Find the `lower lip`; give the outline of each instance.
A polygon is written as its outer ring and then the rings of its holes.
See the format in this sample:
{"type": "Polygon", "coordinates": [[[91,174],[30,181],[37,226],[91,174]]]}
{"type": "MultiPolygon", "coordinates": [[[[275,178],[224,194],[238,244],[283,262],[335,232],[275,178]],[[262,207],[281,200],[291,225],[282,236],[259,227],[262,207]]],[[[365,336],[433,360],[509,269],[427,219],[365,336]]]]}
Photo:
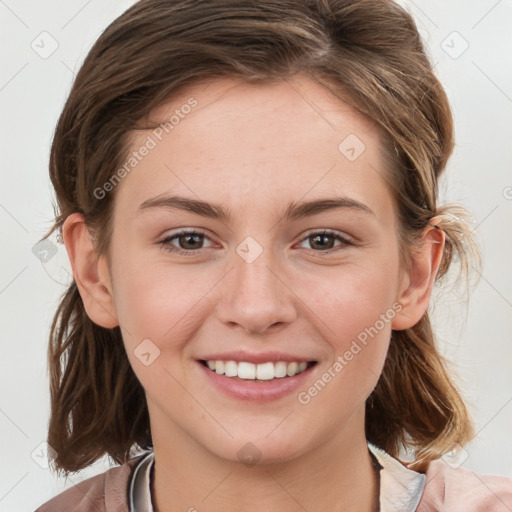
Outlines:
{"type": "Polygon", "coordinates": [[[245,380],[226,376],[222,374],[218,374],[205,366],[201,362],[197,362],[200,368],[206,377],[215,387],[227,395],[234,398],[242,400],[249,400],[263,402],[274,401],[292,393],[302,386],[309,377],[316,367],[318,363],[311,366],[299,374],[292,377],[277,378],[266,381],[261,381],[245,380]]]}

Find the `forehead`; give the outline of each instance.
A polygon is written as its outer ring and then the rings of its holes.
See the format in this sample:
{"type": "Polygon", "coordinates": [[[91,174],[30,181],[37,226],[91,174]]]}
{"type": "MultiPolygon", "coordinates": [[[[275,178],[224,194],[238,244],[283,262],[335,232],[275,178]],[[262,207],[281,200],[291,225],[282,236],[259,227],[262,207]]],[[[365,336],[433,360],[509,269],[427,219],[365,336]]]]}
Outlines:
{"type": "Polygon", "coordinates": [[[236,210],[266,204],[274,198],[281,206],[288,200],[295,200],[304,196],[349,195],[355,199],[366,199],[370,202],[381,202],[385,184],[382,179],[381,132],[371,120],[356,110],[340,96],[335,95],[325,87],[306,77],[297,77],[264,84],[250,84],[240,79],[226,78],[197,83],[187,88],[151,112],[147,121],[162,125],[152,130],[135,131],[131,135],[131,152],[136,152],[150,141],[151,148],[118,187],[119,202],[129,199],[130,205],[138,205],[148,198],[165,193],[178,193],[226,204],[236,210]]]}
{"type": "MultiPolygon", "coordinates": [[[[271,137],[265,137],[266,129],[257,133],[259,127],[287,127],[287,132],[302,133],[312,140],[316,138],[312,128],[318,125],[324,128],[317,133],[319,137],[329,131],[340,135],[346,130],[351,129],[363,137],[372,134],[378,143],[379,129],[371,119],[354,108],[341,88],[335,91],[304,75],[298,75],[294,77],[258,84],[252,84],[236,77],[227,77],[208,80],[201,80],[183,90],[153,110],[148,117],[148,121],[164,124],[173,124],[172,130],[176,130],[185,118],[210,120],[218,127],[235,121],[247,123],[246,131],[268,141],[271,137]],[[187,106],[192,101],[197,102],[197,106],[189,110],[187,106]],[[304,121],[297,125],[298,120],[304,121]]],[[[134,132],[132,140],[139,138],[141,134],[134,132]]]]}

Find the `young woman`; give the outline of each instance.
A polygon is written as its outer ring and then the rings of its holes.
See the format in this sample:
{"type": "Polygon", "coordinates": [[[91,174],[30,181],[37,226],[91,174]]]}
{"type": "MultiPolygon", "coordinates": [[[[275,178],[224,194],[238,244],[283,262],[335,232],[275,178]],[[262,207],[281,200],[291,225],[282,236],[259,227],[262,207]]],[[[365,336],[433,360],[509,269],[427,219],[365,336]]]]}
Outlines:
{"type": "Polygon", "coordinates": [[[57,126],[51,152],[50,172],[60,208],[51,233],[59,229],[73,268],[73,280],[58,309],[52,327],[49,352],[52,408],[48,441],[55,453],[54,467],[65,474],[80,470],[107,453],[119,466],[72,487],[40,507],[38,511],[342,511],[503,511],[512,509],[512,478],[476,474],[446,459],[474,437],[471,419],[436,347],[427,310],[433,287],[447,272],[455,255],[465,271],[477,254],[462,206],[437,204],[437,184],[453,148],[453,125],[447,98],[428,61],[413,19],[401,7],[389,0],[215,0],[141,0],[111,24],[95,44],[81,68],[57,126]]]}

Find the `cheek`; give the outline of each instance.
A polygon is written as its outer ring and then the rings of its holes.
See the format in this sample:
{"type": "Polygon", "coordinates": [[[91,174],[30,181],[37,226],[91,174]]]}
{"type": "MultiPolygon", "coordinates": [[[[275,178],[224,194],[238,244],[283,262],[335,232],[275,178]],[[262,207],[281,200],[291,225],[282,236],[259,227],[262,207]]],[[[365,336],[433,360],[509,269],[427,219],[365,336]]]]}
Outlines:
{"type": "Polygon", "coordinates": [[[391,268],[373,266],[368,262],[359,266],[347,266],[329,274],[329,279],[315,279],[316,287],[311,287],[313,280],[302,281],[301,286],[309,286],[313,292],[310,296],[313,306],[316,328],[330,348],[329,361],[323,363],[315,377],[303,388],[299,390],[296,397],[298,408],[294,417],[304,430],[309,429],[308,425],[315,424],[320,435],[325,438],[332,438],[340,432],[340,425],[345,425],[356,411],[360,410],[375,387],[382,371],[389,345],[392,320],[396,311],[392,308],[394,298],[395,276],[391,268]]]}
{"type": "Polygon", "coordinates": [[[115,302],[117,312],[123,332],[123,337],[127,346],[133,348],[144,339],[149,338],[162,348],[169,338],[179,340],[184,339],[184,333],[194,328],[194,319],[198,314],[198,304],[216,284],[209,269],[189,266],[165,265],[160,262],[142,263],[125,260],[118,268],[117,285],[115,291],[115,302]]]}
{"type": "MultiPolygon", "coordinates": [[[[331,344],[334,348],[343,350],[348,340],[356,339],[361,333],[375,325],[382,315],[388,313],[388,316],[392,314],[397,282],[397,271],[388,265],[376,266],[357,266],[353,265],[331,273],[325,279],[307,278],[307,282],[303,280],[301,286],[310,290],[308,301],[312,305],[312,309],[325,325],[326,339],[331,340],[331,344]]],[[[379,331],[385,330],[379,321],[377,326],[379,331]]],[[[391,322],[385,322],[386,326],[391,322]]]]}
{"type": "Polygon", "coordinates": [[[382,370],[387,352],[391,333],[391,323],[396,314],[394,304],[398,272],[388,265],[376,266],[366,266],[347,268],[335,273],[331,273],[329,279],[315,280],[317,286],[313,287],[304,282],[301,286],[308,286],[313,292],[310,296],[313,311],[318,319],[316,325],[322,336],[328,343],[331,353],[331,364],[325,380],[336,382],[332,388],[342,388],[342,394],[366,398],[375,385],[382,370]]]}
{"type": "Polygon", "coordinates": [[[115,301],[124,344],[131,365],[138,379],[151,398],[160,397],[160,403],[165,404],[169,396],[173,397],[174,406],[180,411],[189,406],[186,395],[178,382],[184,378],[183,371],[187,372],[188,366],[182,364],[190,349],[187,344],[201,325],[205,313],[201,302],[219,279],[214,279],[211,271],[203,270],[189,266],[186,271],[178,266],[165,265],[160,262],[134,262],[127,259],[117,267],[117,285],[115,289],[115,301]]]}

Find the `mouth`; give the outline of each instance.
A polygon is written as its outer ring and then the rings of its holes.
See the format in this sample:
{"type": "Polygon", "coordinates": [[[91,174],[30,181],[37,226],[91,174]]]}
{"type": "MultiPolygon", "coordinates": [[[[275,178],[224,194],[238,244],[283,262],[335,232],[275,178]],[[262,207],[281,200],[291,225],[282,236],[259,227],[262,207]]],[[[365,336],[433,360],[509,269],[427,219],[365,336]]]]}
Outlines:
{"type": "Polygon", "coordinates": [[[317,364],[317,361],[269,361],[258,364],[246,361],[222,360],[210,360],[198,360],[201,364],[215,374],[224,376],[236,380],[243,381],[260,382],[260,383],[292,378],[304,372],[313,366],[317,364]]]}
{"type": "Polygon", "coordinates": [[[197,367],[205,379],[205,384],[212,389],[220,391],[222,395],[243,403],[253,402],[263,404],[279,400],[291,395],[307,385],[308,381],[314,379],[319,362],[315,360],[296,360],[292,357],[274,355],[269,357],[262,354],[254,355],[234,354],[223,359],[212,356],[212,358],[196,360],[197,367]],[[246,357],[253,361],[245,361],[246,357]]]}

